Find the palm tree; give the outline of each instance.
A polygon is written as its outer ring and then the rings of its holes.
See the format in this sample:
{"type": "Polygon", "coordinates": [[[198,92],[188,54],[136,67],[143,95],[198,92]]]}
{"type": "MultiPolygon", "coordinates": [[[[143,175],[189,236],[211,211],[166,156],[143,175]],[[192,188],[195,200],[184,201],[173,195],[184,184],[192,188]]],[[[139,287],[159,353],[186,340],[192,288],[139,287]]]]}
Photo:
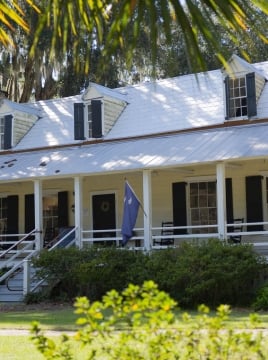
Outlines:
{"type": "MultiPolygon", "coordinates": [[[[131,62],[133,53],[141,28],[147,31],[150,37],[150,45],[152,56],[152,63],[155,63],[160,34],[159,29],[159,23],[164,29],[165,42],[170,42],[172,38],[172,24],[176,23],[183,35],[187,59],[193,70],[206,70],[206,64],[200,49],[200,37],[214,49],[215,55],[223,64],[226,60],[218,42],[218,38],[215,34],[215,19],[223,26],[234,45],[238,46],[237,35],[243,33],[254,33],[267,44],[267,21],[261,26],[256,20],[260,14],[262,19],[268,15],[268,0],[145,0],[141,1],[137,0],[47,0],[0,0],[0,42],[5,46],[12,46],[14,23],[20,26],[23,32],[29,31],[26,19],[23,12],[23,8],[26,4],[34,8],[38,14],[38,21],[30,53],[32,57],[41,35],[48,26],[53,35],[49,44],[51,58],[59,51],[66,53],[68,41],[72,35],[72,50],[74,57],[79,48],[80,41],[88,37],[91,45],[93,37],[104,49],[103,56],[111,56],[115,50],[119,48],[126,53],[129,63],[131,62]],[[258,28],[254,25],[258,23],[258,28]]],[[[77,62],[76,66],[79,66],[79,55],[77,62]]],[[[247,57],[246,50],[243,55],[247,57]]]]}

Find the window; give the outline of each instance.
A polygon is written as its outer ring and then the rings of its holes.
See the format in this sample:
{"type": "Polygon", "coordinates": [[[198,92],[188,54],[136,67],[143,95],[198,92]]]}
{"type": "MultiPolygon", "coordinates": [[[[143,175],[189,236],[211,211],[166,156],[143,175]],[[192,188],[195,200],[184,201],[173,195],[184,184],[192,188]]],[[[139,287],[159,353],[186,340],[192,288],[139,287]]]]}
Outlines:
{"type": "Polygon", "coordinates": [[[6,118],[2,117],[0,119],[0,143],[1,149],[4,149],[4,133],[5,123],[5,119],[6,118]]]}
{"type": "MultiPolygon", "coordinates": [[[[217,218],[216,195],[216,181],[210,182],[190,183],[190,209],[191,225],[195,226],[202,225],[213,225],[217,224],[217,218]]],[[[192,233],[211,233],[215,232],[215,228],[197,228],[192,230],[192,233]]]]}
{"type": "Polygon", "coordinates": [[[92,104],[88,105],[88,138],[92,138],[92,117],[93,119],[92,114],[92,105],[90,105],[92,104]]]}
{"type": "Polygon", "coordinates": [[[230,117],[237,117],[246,116],[247,114],[247,96],[246,81],[245,77],[241,77],[243,78],[231,79],[230,78],[229,85],[230,96],[229,100],[230,112],[230,117]]]}
{"type": "Polygon", "coordinates": [[[232,118],[233,119],[246,117],[249,118],[253,116],[257,115],[256,99],[255,78],[255,73],[250,73],[245,76],[239,77],[231,77],[227,76],[225,79],[226,106],[226,119],[232,118]]]}
{"type": "Polygon", "coordinates": [[[48,196],[43,198],[43,224],[45,231],[45,235],[46,239],[44,240],[51,240],[54,238],[58,231],[58,200],[56,196],[48,196]],[[47,238],[50,237],[50,239],[47,238]]]}
{"type": "Polygon", "coordinates": [[[74,140],[84,140],[87,138],[101,138],[103,135],[103,123],[102,125],[103,119],[102,100],[93,100],[87,105],[85,112],[83,103],[74,103],[74,140]]]}
{"type": "MultiPolygon", "coordinates": [[[[6,234],[7,230],[7,198],[5,197],[1,198],[0,199],[0,233],[1,235],[6,234]]],[[[3,241],[3,238],[0,239],[0,240],[2,239],[3,241]]]]}

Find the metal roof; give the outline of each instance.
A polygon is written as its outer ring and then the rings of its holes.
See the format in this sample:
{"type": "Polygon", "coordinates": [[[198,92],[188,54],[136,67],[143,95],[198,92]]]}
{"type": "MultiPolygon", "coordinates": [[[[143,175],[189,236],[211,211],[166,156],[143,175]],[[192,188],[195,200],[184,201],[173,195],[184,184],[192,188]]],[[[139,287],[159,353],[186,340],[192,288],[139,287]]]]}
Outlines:
{"type": "Polygon", "coordinates": [[[268,156],[268,123],[238,126],[185,133],[180,133],[169,135],[99,143],[55,149],[9,154],[1,154],[0,159],[0,181],[4,182],[19,179],[29,179],[51,177],[64,177],[69,176],[102,174],[114,172],[124,172],[136,170],[165,168],[228,160],[230,161],[268,156]]]}

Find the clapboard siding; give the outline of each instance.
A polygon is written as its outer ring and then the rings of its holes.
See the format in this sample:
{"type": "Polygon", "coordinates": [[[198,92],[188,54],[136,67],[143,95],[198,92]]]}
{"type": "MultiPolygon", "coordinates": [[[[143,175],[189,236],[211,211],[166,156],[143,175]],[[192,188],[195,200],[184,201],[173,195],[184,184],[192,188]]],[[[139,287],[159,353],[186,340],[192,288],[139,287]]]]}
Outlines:
{"type": "Polygon", "coordinates": [[[21,140],[34,124],[36,120],[32,119],[27,119],[15,118],[13,131],[13,143],[14,145],[18,144],[20,140],[21,140]]]}
{"type": "Polygon", "coordinates": [[[107,99],[105,99],[104,102],[104,134],[107,134],[111,129],[121,113],[124,109],[126,105],[122,102],[119,102],[111,101],[107,99]]]}

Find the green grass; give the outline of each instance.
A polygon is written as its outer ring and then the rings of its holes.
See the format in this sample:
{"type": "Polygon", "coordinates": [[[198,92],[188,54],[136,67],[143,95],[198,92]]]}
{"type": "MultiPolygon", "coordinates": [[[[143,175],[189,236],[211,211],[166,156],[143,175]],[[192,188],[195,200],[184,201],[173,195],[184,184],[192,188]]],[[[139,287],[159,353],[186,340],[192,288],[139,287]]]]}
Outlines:
{"type": "Polygon", "coordinates": [[[0,353],[1,359],[6,360],[44,360],[43,355],[39,353],[35,346],[28,336],[0,336],[0,353]]]}
{"type": "Polygon", "coordinates": [[[77,329],[76,322],[77,316],[74,312],[74,308],[70,307],[68,307],[61,309],[55,308],[55,310],[51,309],[34,310],[26,311],[14,311],[2,312],[0,315],[0,329],[30,329],[32,321],[37,321],[42,325],[42,329],[49,330],[67,330],[71,331],[77,329]]]}
{"type": "MultiPolygon", "coordinates": [[[[38,321],[41,325],[42,329],[47,330],[75,331],[77,329],[76,322],[78,316],[74,312],[74,308],[71,306],[65,306],[62,308],[58,308],[58,307],[46,309],[34,310],[24,310],[19,311],[15,310],[2,312],[0,307],[0,329],[31,329],[31,321],[38,321]]],[[[234,309],[227,321],[227,325],[236,327],[240,327],[249,320],[249,314],[254,312],[251,310],[238,310],[234,309]]],[[[261,322],[260,327],[268,329],[268,312],[263,312],[259,314],[261,322]]],[[[187,312],[194,317],[198,312],[191,311],[187,312]]],[[[184,311],[177,310],[178,317],[184,311]]],[[[215,312],[211,311],[209,315],[214,316],[215,312]]]]}
{"type": "MultiPolygon", "coordinates": [[[[23,329],[30,330],[32,321],[37,321],[40,323],[42,330],[55,330],[72,331],[77,329],[76,322],[77,316],[74,312],[74,308],[70,306],[70,307],[57,308],[53,309],[25,310],[17,311],[15,310],[2,312],[0,308],[0,329],[4,330],[13,329],[23,329]]],[[[12,336],[8,335],[0,336],[0,358],[4,360],[44,360],[44,357],[40,354],[31,340],[29,335],[18,335],[12,336]]],[[[247,310],[233,310],[229,319],[226,323],[227,327],[232,326],[235,328],[244,328],[244,324],[248,323],[249,315],[253,311],[247,310]]],[[[261,313],[259,314],[261,322],[258,328],[262,328],[268,329],[268,313],[261,313]]],[[[198,313],[195,312],[187,312],[194,316],[198,313]]],[[[178,311],[177,313],[179,318],[182,312],[178,311]]],[[[215,312],[211,312],[210,315],[214,316],[215,312]]]]}

